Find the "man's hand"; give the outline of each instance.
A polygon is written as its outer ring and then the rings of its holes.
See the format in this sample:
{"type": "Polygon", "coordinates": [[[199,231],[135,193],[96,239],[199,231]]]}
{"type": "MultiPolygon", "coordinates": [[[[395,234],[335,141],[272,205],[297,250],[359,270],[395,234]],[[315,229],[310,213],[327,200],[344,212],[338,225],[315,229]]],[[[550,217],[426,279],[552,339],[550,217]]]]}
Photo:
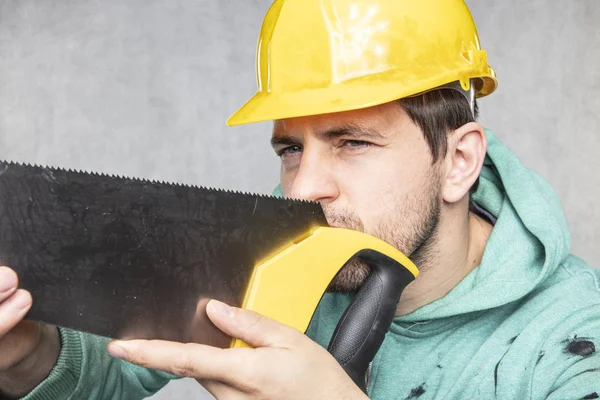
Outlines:
{"type": "Polygon", "coordinates": [[[0,267],[0,394],[13,397],[20,397],[31,391],[42,381],[46,378],[57,361],[60,350],[60,341],[58,331],[55,327],[22,320],[32,305],[32,299],[30,293],[22,289],[18,289],[18,278],[14,271],[6,267],[0,267]]]}
{"type": "Polygon", "coordinates": [[[359,400],[368,399],[349,377],[334,358],[323,348],[298,331],[248,310],[230,307],[213,299],[207,306],[207,313],[215,325],[229,336],[242,340],[254,348],[221,349],[197,344],[184,344],[171,342],[136,340],[111,342],[108,347],[112,355],[145,367],[162,370],[179,376],[195,378],[219,400],[242,399],[263,399],[359,400]]]}

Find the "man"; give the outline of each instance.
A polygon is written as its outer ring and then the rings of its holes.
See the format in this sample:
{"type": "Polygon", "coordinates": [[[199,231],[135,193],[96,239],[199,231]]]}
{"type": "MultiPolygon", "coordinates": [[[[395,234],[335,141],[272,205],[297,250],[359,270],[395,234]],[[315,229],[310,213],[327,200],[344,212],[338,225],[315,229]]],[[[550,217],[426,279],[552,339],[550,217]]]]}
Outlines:
{"type": "MultiPolygon", "coordinates": [[[[569,233],[556,195],[540,177],[525,168],[507,148],[478,124],[475,98],[491,94],[496,88],[496,75],[488,65],[469,12],[462,0],[276,0],[265,18],[257,53],[258,93],[229,120],[230,125],[274,119],[272,145],[281,159],[281,183],[276,195],[320,201],[331,225],[364,231],[389,242],[410,257],[420,269],[420,276],[405,289],[389,332],[367,375],[369,399],[587,399],[600,398],[600,356],[595,352],[600,332],[600,291],[596,272],[569,252],[569,233]]],[[[68,330],[19,322],[33,301],[27,293],[17,289],[17,277],[7,268],[0,269],[0,369],[0,389],[8,395],[30,399],[135,399],[153,394],[174,377],[166,372],[196,378],[219,399],[366,399],[325,348],[340,315],[369,272],[359,261],[344,268],[321,303],[306,336],[266,318],[213,301],[206,307],[211,319],[221,330],[252,345],[254,349],[219,349],[193,344],[136,341],[110,343],[108,355],[105,339],[68,330]]]]}

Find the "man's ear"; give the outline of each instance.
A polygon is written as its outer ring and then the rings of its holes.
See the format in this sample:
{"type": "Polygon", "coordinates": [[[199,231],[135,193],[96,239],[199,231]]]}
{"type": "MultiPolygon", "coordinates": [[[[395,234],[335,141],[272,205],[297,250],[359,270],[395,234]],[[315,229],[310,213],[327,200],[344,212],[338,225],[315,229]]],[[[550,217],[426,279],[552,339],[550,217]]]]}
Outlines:
{"type": "Polygon", "coordinates": [[[462,126],[449,135],[448,146],[448,150],[445,161],[446,169],[446,177],[443,194],[444,201],[451,203],[457,202],[467,195],[471,187],[476,181],[482,168],[487,149],[487,140],[484,128],[478,123],[472,122],[462,126]]]}

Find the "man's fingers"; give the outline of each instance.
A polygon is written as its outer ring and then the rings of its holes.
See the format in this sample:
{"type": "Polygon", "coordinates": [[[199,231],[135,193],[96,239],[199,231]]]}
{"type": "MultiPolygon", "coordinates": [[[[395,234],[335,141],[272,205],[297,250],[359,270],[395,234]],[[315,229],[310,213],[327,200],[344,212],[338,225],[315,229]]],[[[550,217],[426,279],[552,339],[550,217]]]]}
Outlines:
{"type": "Polygon", "coordinates": [[[0,337],[2,337],[17,325],[23,318],[32,305],[32,299],[30,293],[22,289],[18,289],[7,299],[0,303],[0,337]]]}
{"type": "Polygon", "coordinates": [[[218,380],[225,382],[233,382],[235,374],[246,369],[239,367],[246,359],[244,350],[251,351],[250,349],[223,349],[192,343],[186,344],[174,342],[155,340],[130,340],[126,341],[113,341],[108,344],[108,352],[113,356],[144,367],[168,372],[181,377],[192,377],[198,379],[218,380]]]}
{"type": "Polygon", "coordinates": [[[252,311],[239,308],[234,308],[215,300],[211,300],[207,305],[207,313],[212,322],[221,330],[228,335],[235,338],[240,339],[253,347],[278,347],[287,348],[293,343],[300,333],[296,330],[264,316],[252,311]]]}
{"type": "Polygon", "coordinates": [[[9,268],[0,265],[0,304],[9,297],[16,291],[18,283],[18,278],[15,272],[9,268]]]}
{"type": "Polygon", "coordinates": [[[0,265],[0,337],[4,336],[20,322],[32,305],[31,295],[26,291],[21,289],[17,290],[18,282],[17,274],[11,269],[0,265]]]}

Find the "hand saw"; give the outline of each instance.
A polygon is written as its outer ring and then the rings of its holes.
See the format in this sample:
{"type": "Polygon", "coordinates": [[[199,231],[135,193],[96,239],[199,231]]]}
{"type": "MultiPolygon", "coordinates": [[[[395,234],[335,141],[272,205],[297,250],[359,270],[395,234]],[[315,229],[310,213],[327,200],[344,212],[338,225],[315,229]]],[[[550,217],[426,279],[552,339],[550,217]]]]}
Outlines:
{"type": "Polygon", "coordinates": [[[206,316],[205,305],[211,298],[252,310],[304,332],[330,282],[351,259],[359,257],[371,266],[371,274],[339,321],[328,349],[363,390],[365,370],[376,353],[391,322],[402,291],[418,274],[418,270],[406,256],[388,244],[364,233],[329,226],[318,203],[123,177],[0,161],[0,264],[13,268],[19,276],[21,287],[31,292],[34,302],[26,318],[111,338],[128,339],[140,338],[202,343],[224,348],[246,346],[242,342],[228,337],[214,326],[206,316]]]}

